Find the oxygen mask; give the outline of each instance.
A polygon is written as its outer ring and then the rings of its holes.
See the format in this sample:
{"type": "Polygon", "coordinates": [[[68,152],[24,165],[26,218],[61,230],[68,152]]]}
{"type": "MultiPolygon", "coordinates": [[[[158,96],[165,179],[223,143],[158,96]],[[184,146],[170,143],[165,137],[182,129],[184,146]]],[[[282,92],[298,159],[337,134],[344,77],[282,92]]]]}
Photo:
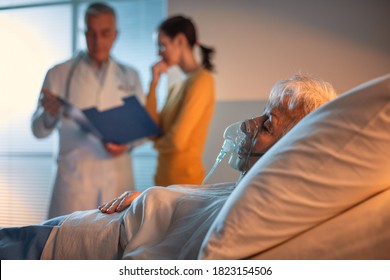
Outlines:
{"type": "Polygon", "coordinates": [[[244,133],[241,129],[242,121],[239,121],[228,126],[225,130],[223,135],[224,139],[224,141],[220,151],[212,168],[209,172],[205,178],[202,183],[203,185],[207,181],[215,170],[218,165],[226,155],[230,152],[237,151],[239,146],[240,142],[244,140],[245,138],[246,137],[244,133]]]}
{"type": "Polygon", "coordinates": [[[252,119],[248,119],[241,123],[240,130],[243,136],[235,147],[229,159],[229,166],[241,172],[242,175],[246,174],[249,168],[249,162],[251,157],[260,157],[264,154],[260,153],[253,153],[253,148],[256,142],[257,136],[259,131],[259,127],[253,117],[252,119]],[[245,134],[241,129],[241,126],[245,130],[245,134]]]}

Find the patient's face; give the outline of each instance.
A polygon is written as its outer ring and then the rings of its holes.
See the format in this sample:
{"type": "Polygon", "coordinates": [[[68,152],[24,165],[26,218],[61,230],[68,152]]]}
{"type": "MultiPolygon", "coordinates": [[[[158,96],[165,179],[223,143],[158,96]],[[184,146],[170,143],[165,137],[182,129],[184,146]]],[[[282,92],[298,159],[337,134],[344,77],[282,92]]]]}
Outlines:
{"type": "Polygon", "coordinates": [[[267,109],[261,116],[242,122],[241,129],[246,135],[245,139],[240,143],[238,153],[239,162],[238,163],[238,167],[241,172],[245,172],[249,170],[259,158],[275,144],[283,135],[285,129],[291,121],[291,115],[285,112],[281,112],[278,108],[267,109]]]}

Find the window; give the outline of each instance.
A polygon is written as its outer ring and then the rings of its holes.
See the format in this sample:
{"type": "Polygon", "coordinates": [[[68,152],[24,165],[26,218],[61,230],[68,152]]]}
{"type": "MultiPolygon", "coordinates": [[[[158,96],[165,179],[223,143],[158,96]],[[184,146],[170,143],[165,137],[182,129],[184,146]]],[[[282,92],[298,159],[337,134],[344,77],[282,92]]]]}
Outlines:
{"type": "MultiPolygon", "coordinates": [[[[46,72],[53,65],[69,58],[80,49],[85,49],[83,15],[89,1],[29,0],[2,0],[0,6],[0,36],[2,43],[0,74],[1,78],[0,89],[0,214],[0,226],[16,226],[37,223],[45,219],[51,194],[52,181],[54,176],[57,136],[54,132],[50,137],[38,140],[32,135],[30,127],[31,116],[35,109],[38,95],[46,72]]],[[[118,18],[119,37],[113,49],[113,56],[139,70],[145,92],[150,78],[150,67],[157,59],[156,42],[153,41],[153,35],[159,22],[166,16],[166,4],[164,0],[151,0],[135,1],[112,0],[107,2],[115,8],[118,18]]],[[[142,189],[152,184],[155,166],[155,153],[148,142],[133,153],[136,188],[142,189]]],[[[165,92],[165,85],[159,87],[165,92]]]]}

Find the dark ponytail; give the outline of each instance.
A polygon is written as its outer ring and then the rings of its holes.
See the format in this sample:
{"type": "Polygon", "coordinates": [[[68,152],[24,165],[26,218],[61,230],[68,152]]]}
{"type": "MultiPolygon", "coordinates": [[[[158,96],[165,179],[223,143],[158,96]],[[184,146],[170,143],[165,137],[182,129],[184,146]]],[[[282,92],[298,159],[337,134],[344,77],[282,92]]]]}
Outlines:
{"type": "MultiPolygon", "coordinates": [[[[172,16],[161,23],[158,29],[159,31],[164,33],[172,39],[180,33],[184,34],[192,50],[197,42],[197,34],[196,29],[194,23],[190,19],[180,15],[176,16],[172,16]]],[[[200,43],[199,45],[202,56],[202,66],[210,71],[214,71],[214,66],[211,62],[211,58],[216,51],[212,48],[206,47],[200,43]]]]}
{"type": "Polygon", "coordinates": [[[203,46],[205,45],[199,44],[202,56],[202,64],[204,68],[210,71],[214,71],[215,70],[215,66],[212,64],[211,59],[213,56],[215,52],[214,48],[207,47],[203,46]]]}

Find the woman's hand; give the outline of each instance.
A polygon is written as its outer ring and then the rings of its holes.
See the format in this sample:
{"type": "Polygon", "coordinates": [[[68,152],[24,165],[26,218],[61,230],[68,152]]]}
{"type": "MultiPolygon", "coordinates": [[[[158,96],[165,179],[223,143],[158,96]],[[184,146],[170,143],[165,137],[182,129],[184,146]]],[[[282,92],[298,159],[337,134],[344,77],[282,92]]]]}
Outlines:
{"type": "Polygon", "coordinates": [[[162,73],[166,73],[168,69],[168,65],[162,60],[156,63],[156,64],[152,66],[152,83],[158,83],[159,80],[162,73]]]}
{"type": "Polygon", "coordinates": [[[127,145],[111,143],[112,142],[107,142],[103,144],[107,152],[114,156],[118,156],[122,154],[128,150],[128,149],[127,145]]]}
{"type": "Polygon", "coordinates": [[[98,207],[98,208],[102,213],[111,214],[116,212],[120,212],[130,206],[134,199],[138,197],[141,193],[142,192],[136,191],[127,191],[117,198],[98,207]]]}
{"type": "Polygon", "coordinates": [[[44,88],[42,88],[41,104],[45,111],[49,113],[52,117],[57,117],[59,114],[61,110],[62,106],[62,104],[59,98],[54,95],[53,93],[48,90],[44,88]]]}

